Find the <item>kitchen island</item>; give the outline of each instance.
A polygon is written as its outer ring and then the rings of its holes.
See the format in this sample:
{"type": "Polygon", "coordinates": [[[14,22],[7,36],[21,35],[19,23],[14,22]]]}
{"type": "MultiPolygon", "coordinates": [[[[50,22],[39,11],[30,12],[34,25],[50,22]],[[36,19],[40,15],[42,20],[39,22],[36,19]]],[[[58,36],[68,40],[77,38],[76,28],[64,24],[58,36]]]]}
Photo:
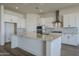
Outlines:
{"type": "Polygon", "coordinates": [[[25,33],[21,35],[13,35],[11,39],[11,48],[15,48],[18,47],[24,50],[37,56],[60,56],[61,54],[61,35],[56,33],[57,34],[53,33],[47,34],[42,34],[30,32],[26,33],[25,33]]]}

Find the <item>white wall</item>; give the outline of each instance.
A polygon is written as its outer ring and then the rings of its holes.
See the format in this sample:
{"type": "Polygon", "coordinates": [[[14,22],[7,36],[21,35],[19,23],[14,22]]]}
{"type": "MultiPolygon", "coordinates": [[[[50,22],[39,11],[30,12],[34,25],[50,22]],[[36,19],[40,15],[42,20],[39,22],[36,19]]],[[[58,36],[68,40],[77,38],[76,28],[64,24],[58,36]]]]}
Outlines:
{"type": "Polygon", "coordinates": [[[26,17],[26,31],[29,32],[36,32],[37,21],[39,16],[38,14],[27,14],[26,17]]]}

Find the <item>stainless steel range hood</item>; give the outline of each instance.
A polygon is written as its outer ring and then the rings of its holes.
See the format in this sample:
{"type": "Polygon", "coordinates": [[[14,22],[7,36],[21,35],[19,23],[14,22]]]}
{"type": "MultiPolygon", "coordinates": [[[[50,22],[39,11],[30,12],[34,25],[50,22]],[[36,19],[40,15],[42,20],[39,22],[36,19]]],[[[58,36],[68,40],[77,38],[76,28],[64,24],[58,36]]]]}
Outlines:
{"type": "Polygon", "coordinates": [[[62,25],[62,23],[59,19],[59,10],[57,10],[56,13],[56,21],[53,22],[55,28],[56,27],[61,27],[62,25]]]}

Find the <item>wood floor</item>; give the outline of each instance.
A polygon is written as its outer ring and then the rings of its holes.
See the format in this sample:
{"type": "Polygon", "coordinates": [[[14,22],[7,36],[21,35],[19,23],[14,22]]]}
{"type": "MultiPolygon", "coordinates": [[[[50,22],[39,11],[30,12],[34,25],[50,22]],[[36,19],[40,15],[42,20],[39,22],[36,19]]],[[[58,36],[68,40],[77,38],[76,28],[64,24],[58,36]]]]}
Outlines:
{"type": "Polygon", "coordinates": [[[11,49],[11,44],[10,43],[6,43],[6,45],[1,47],[0,48],[0,56],[34,56],[34,55],[23,50],[19,48],[11,49]]]}
{"type": "MultiPolygon", "coordinates": [[[[0,46],[0,56],[34,56],[34,55],[23,50],[19,48],[11,49],[10,43],[8,43],[4,46],[0,46]]],[[[72,46],[68,45],[62,45],[61,52],[61,56],[79,56],[79,47],[72,46]]]]}
{"type": "Polygon", "coordinates": [[[63,56],[79,56],[79,47],[67,45],[62,45],[61,54],[63,56]]]}
{"type": "Polygon", "coordinates": [[[6,50],[4,47],[0,46],[0,56],[11,56],[13,54],[11,54],[7,51],[6,50]]]}

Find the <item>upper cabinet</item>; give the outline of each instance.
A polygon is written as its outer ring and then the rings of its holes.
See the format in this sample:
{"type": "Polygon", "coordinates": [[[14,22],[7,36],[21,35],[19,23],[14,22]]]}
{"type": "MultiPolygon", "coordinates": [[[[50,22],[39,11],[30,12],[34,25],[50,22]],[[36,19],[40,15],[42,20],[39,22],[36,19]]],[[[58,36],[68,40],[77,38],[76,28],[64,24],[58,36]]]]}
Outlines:
{"type": "Polygon", "coordinates": [[[76,15],[74,14],[67,14],[69,15],[64,15],[63,22],[63,26],[66,27],[77,27],[76,22],[76,15]]]}
{"type": "Polygon", "coordinates": [[[25,28],[25,19],[22,17],[18,17],[17,20],[17,28],[25,28]]]}
{"type": "Polygon", "coordinates": [[[54,19],[51,17],[47,18],[40,18],[41,23],[40,24],[45,26],[48,27],[53,27],[52,21],[53,23],[54,19]]]}
{"type": "Polygon", "coordinates": [[[63,26],[66,27],[79,27],[79,13],[72,13],[74,14],[70,14],[64,15],[63,22],[63,26]]]}
{"type": "Polygon", "coordinates": [[[38,20],[38,15],[36,14],[27,14],[26,23],[26,31],[29,32],[36,32],[36,28],[38,24],[37,25],[37,21],[39,24],[40,22],[36,20],[38,20]]]}
{"type": "Polygon", "coordinates": [[[76,27],[79,27],[79,14],[76,14],[75,19],[76,23],[76,27]]]}
{"type": "Polygon", "coordinates": [[[69,16],[68,15],[64,15],[63,20],[63,26],[65,27],[69,27],[70,26],[69,23],[69,16]]]}

